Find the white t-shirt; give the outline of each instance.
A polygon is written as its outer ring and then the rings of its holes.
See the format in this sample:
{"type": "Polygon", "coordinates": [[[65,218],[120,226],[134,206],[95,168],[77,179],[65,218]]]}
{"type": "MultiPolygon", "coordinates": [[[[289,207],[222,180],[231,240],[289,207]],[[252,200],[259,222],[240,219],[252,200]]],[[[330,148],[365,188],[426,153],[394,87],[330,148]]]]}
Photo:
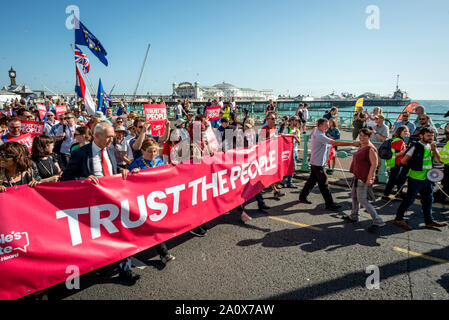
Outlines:
{"type": "Polygon", "coordinates": [[[332,146],[328,143],[333,140],[329,138],[321,131],[316,129],[312,136],[311,141],[311,157],[310,164],[316,166],[325,166],[329,159],[329,155],[331,147],[332,146]]]}
{"type": "Polygon", "coordinates": [[[181,104],[178,104],[176,107],[176,115],[178,116],[182,116],[183,112],[182,114],[183,109],[181,104]]]}

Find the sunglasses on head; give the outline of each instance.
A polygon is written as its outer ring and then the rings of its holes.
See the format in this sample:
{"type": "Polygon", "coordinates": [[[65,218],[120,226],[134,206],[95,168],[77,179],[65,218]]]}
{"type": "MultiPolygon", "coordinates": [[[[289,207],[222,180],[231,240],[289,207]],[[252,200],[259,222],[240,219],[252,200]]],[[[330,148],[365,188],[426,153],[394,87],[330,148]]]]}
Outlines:
{"type": "Polygon", "coordinates": [[[0,158],[6,159],[11,158],[15,157],[14,156],[13,154],[5,153],[0,153],[0,158]]]}

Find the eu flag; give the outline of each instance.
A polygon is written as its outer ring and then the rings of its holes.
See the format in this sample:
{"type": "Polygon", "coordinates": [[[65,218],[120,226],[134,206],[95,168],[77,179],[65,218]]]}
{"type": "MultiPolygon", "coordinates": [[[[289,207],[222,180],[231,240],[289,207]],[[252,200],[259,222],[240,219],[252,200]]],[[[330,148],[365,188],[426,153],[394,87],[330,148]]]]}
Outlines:
{"type": "Polygon", "coordinates": [[[107,106],[107,103],[105,99],[104,98],[105,92],[104,92],[102,84],[101,79],[99,79],[99,82],[97,94],[97,98],[98,102],[97,111],[102,111],[104,115],[105,114],[107,106]]]}
{"type": "Polygon", "coordinates": [[[107,53],[106,51],[98,39],[77,19],[74,24],[78,23],[78,28],[75,27],[75,44],[88,47],[94,55],[98,57],[101,62],[107,66],[108,66],[108,62],[106,58],[107,53]]]}

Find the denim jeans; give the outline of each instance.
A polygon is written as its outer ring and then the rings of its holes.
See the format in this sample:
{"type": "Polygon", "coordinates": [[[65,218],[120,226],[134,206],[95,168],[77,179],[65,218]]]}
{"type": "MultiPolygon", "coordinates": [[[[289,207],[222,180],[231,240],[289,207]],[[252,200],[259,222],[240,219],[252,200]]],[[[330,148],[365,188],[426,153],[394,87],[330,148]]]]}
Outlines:
{"type": "Polygon", "coordinates": [[[432,213],[433,194],[434,184],[428,180],[418,180],[408,177],[408,190],[407,194],[405,198],[402,202],[396,214],[395,220],[399,221],[404,219],[404,215],[407,210],[414,202],[418,193],[421,195],[421,199],[422,209],[424,216],[425,224],[429,224],[434,221],[432,213]]]}
{"type": "MultiPolygon", "coordinates": [[[[296,147],[294,150],[294,168],[296,171],[296,164],[298,160],[299,156],[298,158],[298,153],[296,147]]],[[[292,184],[292,181],[294,174],[290,175],[285,177],[286,181],[287,186],[292,184]]]]}
{"type": "Polygon", "coordinates": [[[352,184],[352,212],[350,218],[354,220],[359,220],[359,208],[361,204],[371,216],[373,220],[373,225],[379,226],[384,225],[384,221],[378,215],[376,210],[373,206],[368,200],[368,191],[369,189],[363,181],[359,179],[354,178],[352,184]]]}

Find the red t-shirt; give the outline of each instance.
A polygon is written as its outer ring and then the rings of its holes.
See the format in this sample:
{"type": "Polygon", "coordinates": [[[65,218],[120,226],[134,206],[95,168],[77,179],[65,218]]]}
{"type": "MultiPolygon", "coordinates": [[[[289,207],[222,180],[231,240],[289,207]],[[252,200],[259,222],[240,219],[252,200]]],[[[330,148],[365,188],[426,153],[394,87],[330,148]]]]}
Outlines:
{"type": "MultiPolygon", "coordinates": [[[[402,139],[397,141],[393,143],[392,144],[392,148],[396,150],[396,152],[400,152],[406,149],[406,147],[405,143],[402,139]]],[[[400,155],[402,156],[397,156],[396,159],[395,164],[399,166],[404,155],[400,155]]]]}
{"type": "Polygon", "coordinates": [[[353,160],[351,164],[350,171],[356,178],[361,180],[366,183],[371,165],[370,158],[369,159],[370,150],[374,150],[377,154],[377,149],[374,147],[369,145],[360,149],[358,152],[353,155],[353,160]]]}

